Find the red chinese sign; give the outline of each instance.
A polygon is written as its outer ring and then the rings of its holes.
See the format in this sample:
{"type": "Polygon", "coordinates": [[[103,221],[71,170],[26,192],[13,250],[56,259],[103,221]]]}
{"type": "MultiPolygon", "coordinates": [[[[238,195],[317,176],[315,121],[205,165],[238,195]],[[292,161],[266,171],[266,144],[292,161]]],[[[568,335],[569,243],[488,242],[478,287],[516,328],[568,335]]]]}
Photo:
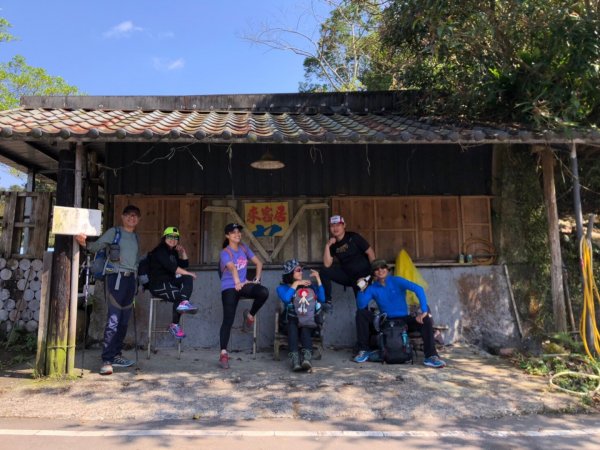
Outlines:
{"type": "Polygon", "coordinates": [[[245,204],[245,222],[249,231],[253,233],[255,237],[264,237],[283,236],[289,225],[289,211],[287,202],[263,202],[259,203],[249,203],[245,204]]]}

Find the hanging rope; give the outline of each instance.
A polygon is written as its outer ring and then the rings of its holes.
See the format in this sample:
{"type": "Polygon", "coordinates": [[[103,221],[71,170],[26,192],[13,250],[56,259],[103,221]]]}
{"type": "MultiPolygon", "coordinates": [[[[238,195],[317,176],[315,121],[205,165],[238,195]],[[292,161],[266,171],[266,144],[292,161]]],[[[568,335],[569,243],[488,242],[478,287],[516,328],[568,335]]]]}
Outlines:
{"type": "Polygon", "coordinates": [[[588,331],[590,331],[592,344],[596,354],[600,354],[600,335],[596,321],[595,304],[597,300],[600,304],[600,295],[594,278],[591,240],[584,238],[580,241],[580,251],[582,263],[583,282],[583,310],[580,325],[580,335],[582,339],[586,353],[592,360],[596,360],[592,354],[588,340],[588,331]],[[592,330],[588,330],[588,317],[591,326],[592,330]]]}

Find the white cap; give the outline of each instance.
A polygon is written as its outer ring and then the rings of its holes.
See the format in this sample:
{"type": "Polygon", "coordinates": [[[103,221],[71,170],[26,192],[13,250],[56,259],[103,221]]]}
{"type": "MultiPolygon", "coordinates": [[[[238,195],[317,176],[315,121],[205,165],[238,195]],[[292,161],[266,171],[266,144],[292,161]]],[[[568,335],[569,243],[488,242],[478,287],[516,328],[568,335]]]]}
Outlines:
{"type": "Polygon", "coordinates": [[[343,217],[339,215],[335,215],[330,217],[329,224],[344,224],[345,222],[343,217]]]}

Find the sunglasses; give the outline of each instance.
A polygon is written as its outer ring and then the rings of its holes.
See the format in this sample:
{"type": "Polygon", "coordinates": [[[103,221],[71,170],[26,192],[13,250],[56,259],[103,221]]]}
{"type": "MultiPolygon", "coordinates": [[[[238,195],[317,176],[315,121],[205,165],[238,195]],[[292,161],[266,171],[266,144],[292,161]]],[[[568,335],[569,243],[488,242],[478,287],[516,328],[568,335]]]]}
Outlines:
{"type": "Polygon", "coordinates": [[[379,266],[381,267],[377,267],[373,270],[376,271],[384,269],[386,269],[387,271],[388,267],[386,266],[379,266]]]}
{"type": "Polygon", "coordinates": [[[294,270],[294,272],[302,272],[303,270],[303,268],[301,267],[296,267],[294,270]]]}
{"type": "Polygon", "coordinates": [[[179,236],[175,235],[167,235],[166,238],[168,239],[179,240],[179,236]]]}

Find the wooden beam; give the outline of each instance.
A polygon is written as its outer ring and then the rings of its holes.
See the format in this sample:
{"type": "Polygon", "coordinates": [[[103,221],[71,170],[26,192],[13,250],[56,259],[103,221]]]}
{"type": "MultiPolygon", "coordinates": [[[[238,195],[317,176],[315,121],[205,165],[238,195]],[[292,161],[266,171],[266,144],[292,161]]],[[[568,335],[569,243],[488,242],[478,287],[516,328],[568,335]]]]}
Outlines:
{"type": "Polygon", "coordinates": [[[567,325],[563,283],[562,261],[560,243],[558,213],[556,199],[554,175],[554,152],[548,147],[533,146],[541,152],[543,175],[543,189],[548,221],[548,232],[551,255],[551,276],[554,323],[557,332],[567,332],[567,325]]]}
{"type": "Polygon", "coordinates": [[[202,212],[209,212],[224,213],[229,214],[233,217],[235,222],[240,224],[244,227],[242,231],[254,245],[257,251],[264,258],[265,262],[272,262],[272,260],[268,253],[264,248],[261,243],[257,240],[253,234],[249,232],[246,224],[233,207],[225,206],[207,206],[202,212]]]}
{"type": "Polygon", "coordinates": [[[277,245],[273,250],[271,256],[271,260],[277,256],[279,252],[283,247],[301,218],[307,210],[329,209],[328,204],[324,203],[314,203],[312,204],[303,204],[294,217],[292,221],[286,231],[277,245]]]}

